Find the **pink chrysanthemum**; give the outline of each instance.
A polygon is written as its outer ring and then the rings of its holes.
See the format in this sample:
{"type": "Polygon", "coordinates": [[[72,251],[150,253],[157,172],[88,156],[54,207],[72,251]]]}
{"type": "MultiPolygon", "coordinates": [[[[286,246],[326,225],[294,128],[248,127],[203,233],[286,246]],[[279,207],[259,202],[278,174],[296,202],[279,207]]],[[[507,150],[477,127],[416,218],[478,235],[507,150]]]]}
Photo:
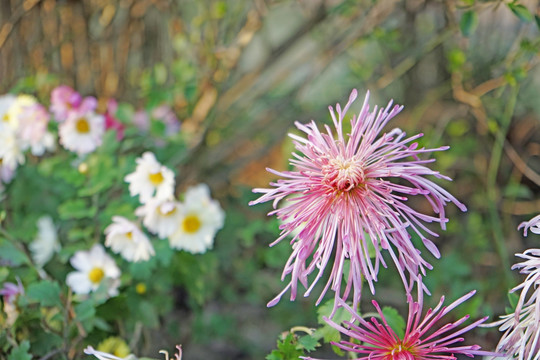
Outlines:
{"type": "Polygon", "coordinates": [[[306,125],[295,123],[298,129],[306,133],[307,139],[290,134],[298,151],[290,161],[294,171],[267,170],[284,178],[270,184],[274,189],[254,189],[254,192],[265,194],[249,204],[252,205],[273,200],[274,210],[268,215],[276,215],[282,222],[281,235],[272,245],[282,240],[298,228],[303,229],[291,239],[292,253],[284,269],[282,278],[291,273],[291,279],[285,289],[267,305],[274,306],[290,287],[292,301],[296,298],[298,280],[307,288],[306,297],[321,277],[333,254],[334,260],[329,279],[317,303],[321,301],[329,287],[345,300],[352,289],[354,293],[354,307],[359,303],[362,282],[365,277],[373,293],[380,263],[386,267],[381,250],[388,250],[406,287],[432,267],[420,254],[411,241],[411,233],[415,233],[434,256],[440,257],[438,249],[425,235],[438,236],[424,224],[437,221],[443,230],[447,221],[444,209],[447,202],[452,202],[465,212],[466,207],[440,186],[427,179],[427,175],[448,180],[452,180],[424,166],[434,160],[422,160],[418,157],[424,153],[447,150],[447,146],[433,149],[418,148],[416,141],[422,134],[406,138],[406,134],[397,128],[379,136],[386,123],[402,110],[402,106],[392,106],[392,100],[384,109],[369,111],[368,92],[359,115],[352,116],[350,134],[344,134],[343,123],[347,111],[357,96],[357,91],[353,90],[345,107],[329,108],[336,134],[326,124],[324,133],[320,131],[314,121],[306,125]],[[412,194],[424,197],[438,216],[424,214],[408,206],[407,201],[412,194]],[[346,289],[341,296],[341,287],[346,259],[350,260],[346,289]],[[308,285],[308,277],[317,267],[318,273],[313,282],[308,285]],[[277,208],[278,203],[287,197],[285,206],[277,208]]]}
{"type": "Polygon", "coordinates": [[[380,318],[381,322],[373,316],[370,321],[366,321],[342,300],[338,299],[339,306],[343,306],[352,316],[352,322],[344,321],[344,327],[325,317],[325,321],[345,335],[350,337],[350,341],[344,340],[332,344],[346,351],[359,354],[356,359],[385,360],[445,360],[456,359],[455,354],[461,354],[471,357],[476,355],[493,356],[499,356],[500,354],[480,350],[480,345],[456,345],[464,341],[463,334],[486,321],[487,317],[480,319],[465,327],[458,329],[469,317],[469,314],[454,322],[440,326],[440,320],[453,309],[467,300],[474,295],[475,291],[470,292],[447,306],[442,306],[444,301],[444,295],[434,310],[430,308],[422,319],[423,297],[423,290],[419,289],[418,294],[418,302],[413,301],[412,297],[408,295],[409,312],[404,335],[401,339],[389,325],[380,307],[376,301],[372,301],[380,318]]]}

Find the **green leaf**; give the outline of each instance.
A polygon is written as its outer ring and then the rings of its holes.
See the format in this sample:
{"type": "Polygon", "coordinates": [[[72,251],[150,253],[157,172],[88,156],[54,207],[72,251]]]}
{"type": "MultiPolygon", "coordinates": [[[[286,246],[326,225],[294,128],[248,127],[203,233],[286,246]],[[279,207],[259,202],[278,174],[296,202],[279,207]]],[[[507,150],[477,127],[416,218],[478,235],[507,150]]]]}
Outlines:
{"type": "Polygon", "coordinates": [[[265,359],[268,360],[282,360],[284,359],[282,354],[277,350],[273,350],[269,355],[267,355],[265,359]]]}
{"type": "Polygon", "coordinates": [[[303,349],[310,352],[315,350],[320,345],[317,340],[313,337],[309,335],[299,337],[298,341],[299,345],[301,345],[303,349]]]}
{"type": "Polygon", "coordinates": [[[462,15],[460,22],[460,28],[464,36],[468,37],[469,36],[474,32],[478,24],[478,17],[477,13],[471,10],[469,10],[462,15]]]}
{"type": "Polygon", "coordinates": [[[154,328],[158,327],[159,323],[158,316],[154,307],[150,302],[146,301],[141,301],[139,305],[139,312],[140,318],[144,325],[145,325],[150,328],[154,328]]]}
{"type": "Polygon", "coordinates": [[[23,252],[16,247],[5,239],[0,238],[0,259],[6,263],[14,266],[18,266],[22,264],[28,264],[28,259],[24,252],[23,252]]]}
{"type": "Polygon", "coordinates": [[[32,356],[29,352],[30,346],[30,344],[28,340],[24,340],[20,345],[14,348],[13,349],[8,357],[8,360],[32,360],[32,356]]]}
{"type": "Polygon", "coordinates": [[[449,68],[452,72],[460,70],[462,68],[466,61],[466,57],[465,53],[461,50],[456,48],[450,51],[447,56],[449,65],[449,68]]]}
{"type": "Polygon", "coordinates": [[[30,284],[27,289],[27,297],[31,300],[38,301],[41,306],[61,306],[62,304],[60,300],[60,288],[57,282],[45,280],[37,283],[30,284]]]}
{"type": "Polygon", "coordinates": [[[291,360],[295,359],[295,360],[299,358],[299,356],[303,355],[303,351],[297,349],[297,342],[295,337],[293,333],[288,333],[286,337],[282,340],[278,340],[277,346],[282,355],[284,360],[291,360]]]}
{"type": "Polygon", "coordinates": [[[526,7],[520,4],[512,3],[508,3],[507,5],[514,14],[519,17],[521,21],[528,22],[532,21],[533,20],[533,16],[526,7]]]}
{"type": "Polygon", "coordinates": [[[510,307],[508,307],[504,310],[506,310],[506,313],[513,313],[515,310],[519,300],[519,296],[517,293],[513,292],[509,292],[507,296],[509,301],[510,307]]]}
{"type": "Polygon", "coordinates": [[[92,300],[87,300],[78,304],[74,308],[77,320],[80,321],[85,330],[89,333],[94,327],[94,323],[96,310],[94,304],[92,300]]]}
{"type": "Polygon", "coordinates": [[[388,324],[396,333],[402,339],[405,333],[405,328],[406,324],[405,321],[401,315],[399,315],[398,311],[394,308],[388,306],[382,307],[382,312],[388,324]]]}
{"type": "Polygon", "coordinates": [[[540,30],[540,16],[536,15],[534,15],[534,18],[537,26],[540,30]]]}
{"type": "Polygon", "coordinates": [[[63,203],[59,206],[58,211],[60,218],[64,220],[68,219],[72,219],[91,218],[96,214],[97,210],[96,206],[88,206],[87,202],[83,199],[78,198],[69,200],[63,203]]]}

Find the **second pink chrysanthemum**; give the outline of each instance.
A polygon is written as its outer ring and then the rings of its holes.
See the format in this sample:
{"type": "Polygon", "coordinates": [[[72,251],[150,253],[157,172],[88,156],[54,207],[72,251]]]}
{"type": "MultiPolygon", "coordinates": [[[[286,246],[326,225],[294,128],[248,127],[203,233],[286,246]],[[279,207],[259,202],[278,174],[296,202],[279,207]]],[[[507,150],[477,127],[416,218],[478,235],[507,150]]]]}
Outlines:
{"type": "Polygon", "coordinates": [[[272,184],[272,189],[254,189],[254,192],[264,194],[249,205],[272,201],[275,209],[269,215],[275,215],[282,221],[281,234],[274,244],[285,238],[296,229],[302,229],[292,239],[292,253],[284,268],[283,279],[291,273],[291,280],[285,288],[268,306],[273,306],[290,287],[292,301],[296,297],[298,280],[307,288],[305,296],[309,295],[330,262],[330,276],[318,302],[330,287],[343,300],[353,291],[354,307],[359,302],[363,278],[367,281],[372,293],[380,265],[386,266],[382,253],[388,250],[407,289],[430,265],[411,242],[411,234],[415,233],[434,256],[439,257],[438,249],[425,235],[438,236],[427,228],[425,223],[436,222],[444,229],[447,221],[444,207],[451,201],[463,211],[467,208],[442,187],[427,179],[428,175],[448,180],[449,178],[424,166],[434,160],[422,160],[419,156],[425,153],[445,150],[449,147],[430,149],[418,148],[416,141],[422,134],[409,137],[397,128],[381,135],[382,129],[403,107],[389,103],[385,108],[369,110],[367,93],[361,112],[350,120],[350,134],[344,134],[343,123],[347,111],[358,95],[354,89],[343,110],[338,103],[335,110],[329,106],[335,132],[326,124],[322,132],[313,121],[305,125],[296,122],[297,128],[307,134],[306,138],[290,134],[297,151],[290,161],[294,171],[267,170],[283,178],[272,184]],[[408,198],[415,195],[422,196],[428,201],[436,215],[421,213],[407,205],[408,198]],[[345,290],[341,290],[347,259],[350,260],[345,290]],[[317,269],[317,276],[310,282],[307,277],[317,269]],[[286,201],[281,207],[276,208],[281,199],[286,201]]]}

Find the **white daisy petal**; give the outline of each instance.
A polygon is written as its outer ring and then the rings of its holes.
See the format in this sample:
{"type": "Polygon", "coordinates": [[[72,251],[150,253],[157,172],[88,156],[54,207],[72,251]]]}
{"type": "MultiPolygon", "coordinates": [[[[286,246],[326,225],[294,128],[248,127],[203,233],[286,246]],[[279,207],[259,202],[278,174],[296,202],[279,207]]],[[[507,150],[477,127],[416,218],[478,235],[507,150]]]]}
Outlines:
{"type": "Polygon", "coordinates": [[[207,250],[213,247],[214,238],[217,231],[223,227],[225,215],[218,202],[210,198],[210,191],[206,185],[200,184],[187,190],[185,196],[185,200],[180,210],[181,218],[178,226],[173,234],[169,236],[169,243],[172,248],[184,250],[193,253],[203,253],[207,250]]]}
{"type": "Polygon", "coordinates": [[[135,171],[125,177],[125,181],[129,183],[129,188],[131,196],[139,195],[139,199],[141,203],[145,203],[154,197],[160,200],[169,200],[173,198],[175,181],[174,180],[174,173],[169,169],[158,162],[152,152],[145,152],[142,156],[136,160],[137,164],[135,171]]]}

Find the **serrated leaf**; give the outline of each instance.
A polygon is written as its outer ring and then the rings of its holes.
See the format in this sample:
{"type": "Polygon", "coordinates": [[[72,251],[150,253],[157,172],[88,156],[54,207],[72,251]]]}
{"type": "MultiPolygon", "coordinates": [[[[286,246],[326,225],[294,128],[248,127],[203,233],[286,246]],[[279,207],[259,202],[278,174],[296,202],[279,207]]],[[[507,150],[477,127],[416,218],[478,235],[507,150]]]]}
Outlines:
{"type": "Polygon", "coordinates": [[[298,340],[299,345],[305,350],[310,352],[315,350],[317,346],[321,346],[320,345],[317,340],[313,337],[309,335],[301,336],[298,340]]]}
{"type": "Polygon", "coordinates": [[[388,324],[400,338],[404,338],[403,337],[405,333],[405,328],[406,324],[405,321],[395,308],[387,306],[382,308],[382,312],[388,324]]]}
{"type": "Polygon", "coordinates": [[[24,340],[21,344],[13,349],[8,357],[8,360],[32,360],[32,356],[29,352],[30,346],[30,344],[28,340],[24,340]]]}
{"type": "Polygon", "coordinates": [[[521,21],[528,22],[532,21],[533,20],[533,16],[526,7],[520,4],[512,3],[508,3],[507,5],[514,14],[519,17],[521,21]]]}
{"type": "Polygon", "coordinates": [[[469,36],[474,32],[478,24],[478,17],[477,13],[471,10],[469,10],[462,15],[460,22],[460,28],[464,36],[468,37],[469,36]]]}
{"type": "Polygon", "coordinates": [[[277,350],[273,350],[270,354],[265,357],[266,360],[282,360],[284,359],[282,354],[277,350]]]}
{"type": "Polygon", "coordinates": [[[58,283],[46,280],[36,283],[30,284],[27,289],[26,293],[27,297],[31,300],[38,301],[41,306],[51,306],[62,305],[60,299],[60,288],[58,283]]]}

